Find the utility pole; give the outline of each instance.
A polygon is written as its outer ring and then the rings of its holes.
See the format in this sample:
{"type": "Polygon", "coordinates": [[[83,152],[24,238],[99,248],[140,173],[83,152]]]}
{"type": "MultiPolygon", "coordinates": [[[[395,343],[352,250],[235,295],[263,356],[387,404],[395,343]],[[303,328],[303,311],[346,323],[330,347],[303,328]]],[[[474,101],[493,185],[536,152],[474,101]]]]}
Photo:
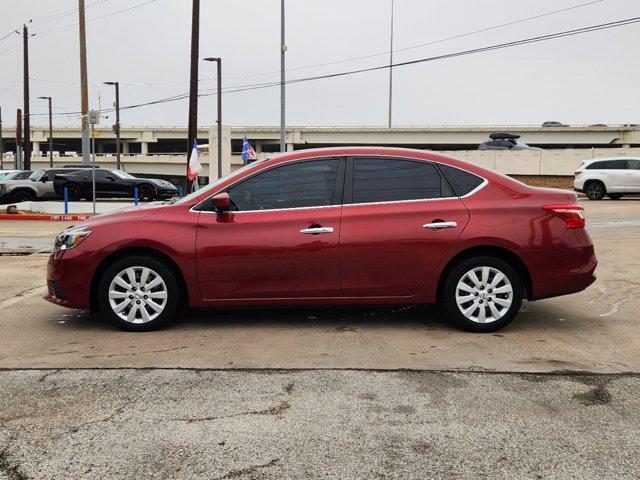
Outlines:
{"type": "Polygon", "coordinates": [[[90,159],[89,152],[90,148],[88,114],[88,91],[87,68],[86,45],[85,10],[85,0],[78,0],[79,26],[80,67],[81,93],[82,134],[82,164],[86,166],[90,165],[90,159]]]}
{"type": "Polygon", "coordinates": [[[3,160],[4,154],[3,135],[2,128],[2,109],[0,106],[0,170],[4,169],[4,164],[3,160]]]}
{"type": "Polygon", "coordinates": [[[113,126],[113,130],[116,135],[116,169],[121,170],[121,153],[120,130],[120,113],[119,90],[119,82],[104,82],[105,85],[111,85],[115,87],[115,104],[116,122],[113,126]]]}
{"type": "Polygon", "coordinates": [[[53,141],[52,118],[52,97],[40,96],[39,99],[43,99],[48,100],[49,122],[49,136],[48,140],[49,144],[49,165],[52,169],[53,165],[53,141]]]}
{"type": "Polygon", "coordinates": [[[188,177],[189,161],[194,141],[197,141],[197,124],[198,92],[198,70],[199,48],[199,18],[200,0],[193,0],[192,7],[192,18],[190,72],[190,85],[189,100],[188,123],[188,138],[186,167],[185,184],[185,192],[190,192],[190,184],[188,177]]]}
{"type": "Polygon", "coordinates": [[[281,83],[281,98],[280,145],[280,152],[286,152],[286,135],[285,104],[285,54],[287,50],[287,47],[285,43],[285,0],[281,0],[281,83]]]}
{"type": "Polygon", "coordinates": [[[211,57],[203,59],[206,61],[212,61],[217,63],[217,155],[218,179],[222,178],[222,90],[222,75],[221,58],[211,57]]]}
{"type": "Polygon", "coordinates": [[[394,0],[391,0],[391,8],[390,31],[390,40],[389,79],[388,109],[388,128],[392,128],[392,103],[393,81],[393,52],[394,44],[393,40],[394,20],[394,0]]]}
{"type": "Polygon", "coordinates": [[[16,135],[16,151],[14,159],[14,168],[17,170],[22,170],[22,110],[18,108],[17,110],[16,127],[15,133],[16,135]]]}
{"type": "Polygon", "coordinates": [[[23,131],[24,139],[23,143],[24,155],[23,165],[25,170],[30,170],[31,166],[31,151],[30,128],[29,85],[29,72],[28,49],[28,29],[25,23],[23,26],[23,78],[24,106],[24,127],[23,131]]]}

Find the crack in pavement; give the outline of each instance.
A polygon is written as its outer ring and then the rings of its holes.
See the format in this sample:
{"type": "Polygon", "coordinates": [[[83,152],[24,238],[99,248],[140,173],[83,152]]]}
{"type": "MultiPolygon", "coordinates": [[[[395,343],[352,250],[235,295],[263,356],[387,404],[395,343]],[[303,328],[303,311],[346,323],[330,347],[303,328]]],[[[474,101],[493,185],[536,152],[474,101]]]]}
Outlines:
{"type": "Polygon", "coordinates": [[[277,405],[266,409],[254,411],[242,412],[229,415],[205,417],[174,418],[173,421],[183,421],[189,423],[208,421],[215,421],[213,420],[232,418],[247,415],[270,415],[277,416],[290,408],[291,406],[288,402],[284,401],[277,405]]]}
{"type": "Polygon", "coordinates": [[[217,480],[223,480],[237,478],[254,472],[257,470],[270,467],[275,465],[279,460],[279,458],[276,458],[265,464],[256,465],[249,467],[237,470],[233,470],[222,476],[217,478],[217,480]]]}

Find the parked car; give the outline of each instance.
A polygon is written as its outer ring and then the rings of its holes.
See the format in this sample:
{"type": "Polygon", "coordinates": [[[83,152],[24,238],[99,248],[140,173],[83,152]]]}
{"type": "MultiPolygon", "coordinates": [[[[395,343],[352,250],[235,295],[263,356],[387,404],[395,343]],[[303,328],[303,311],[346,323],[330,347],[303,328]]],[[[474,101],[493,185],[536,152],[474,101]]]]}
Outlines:
{"type": "Polygon", "coordinates": [[[489,136],[490,139],[480,144],[477,150],[522,150],[526,149],[541,150],[538,148],[530,146],[520,140],[520,135],[505,133],[493,133],[489,136]]]}
{"type": "Polygon", "coordinates": [[[74,167],[72,168],[49,168],[36,170],[31,173],[27,179],[0,181],[0,203],[17,203],[27,201],[54,199],[58,198],[53,186],[53,178],[56,173],[69,173],[82,167],[74,167]]]}
{"type": "Polygon", "coordinates": [[[640,158],[616,157],[612,158],[604,158],[584,161],[575,172],[574,187],[576,191],[585,193],[590,200],[601,200],[605,195],[614,200],[620,199],[625,195],[640,194],[640,158]]]}
{"type": "MultiPolygon", "coordinates": [[[[120,197],[130,198],[134,197],[134,189],[138,188],[139,199],[146,201],[170,198],[178,195],[178,190],[174,185],[167,181],[159,179],[137,178],[121,170],[100,169],[95,171],[96,197],[101,198],[116,198],[120,197]]],[[[68,173],[56,174],[54,181],[54,188],[57,195],[62,196],[64,188],[67,188],[69,200],[77,200],[84,198],[91,199],[93,195],[93,182],[91,169],[68,173]]]]}
{"type": "Polygon", "coordinates": [[[573,192],[532,187],[471,163],[429,152],[408,149],[347,147],[298,151],[254,162],[211,185],[174,202],[156,203],[95,217],[69,228],[58,236],[47,266],[48,301],[72,308],[102,310],[122,329],[138,331],[154,329],[171,319],[180,307],[242,307],[307,305],[442,304],[446,317],[472,332],[490,332],[505,326],[517,315],[523,298],[535,300],[582,291],[594,281],[595,251],[585,227],[584,211],[573,192]]]}
{"type": "Polygon", "coordinates": [[[567,127],[570,126],[557,121],[546,121],[542,123],[542,127],[567,127]]]}
{"type": "Polygon", "coordinates": [[[0,174],[0,181],[17,180],[23,180],[28,179],[32,172],[31,170],[16,170],[4,174],[0,174]]]}
{"type": "Polygon", "coordinates": [[[14,173],[19,171],[17,170],[0,170],[0,180],[1,180],[9,174],[14,173]]]}

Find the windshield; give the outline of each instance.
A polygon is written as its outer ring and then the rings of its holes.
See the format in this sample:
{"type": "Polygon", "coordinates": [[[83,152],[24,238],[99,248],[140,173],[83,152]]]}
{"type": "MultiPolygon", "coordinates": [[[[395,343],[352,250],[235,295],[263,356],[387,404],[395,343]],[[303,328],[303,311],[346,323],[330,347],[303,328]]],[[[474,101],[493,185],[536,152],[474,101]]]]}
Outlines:
{"type": "Polygon", "coordinates": [[[117,170],[113,170],[111,173],[122,179],[134,179],[135,177],[123,171],[117,170]]]}
{"type": "Polygon", "coordinates": [[[0,180],[4,179],[8,179],[5,177],[7,177],[12,174],[8,173],[0,173],[0,180]]]}
{"type": "Polygon", "coordinates": [[[40,178],[45,172],[45,170],[44,169],[40,169],[35,171],[27,178],[30,180],[34,181],[38,181],[40,178]]]}
{"type": "Polygon", "coordinates": [[[232,172],[226,176],[219,179],[213,183],[208,185],[202,189],[193,192],[174,203],[179,204],[186,203],[194,199],[203,193],[205,189],[207,190],[214,189],[218,185],[242,173],[250,167],[258,163],[261,163],[267,160],[266,158],[255,161],[240,168],[232,172]]]}

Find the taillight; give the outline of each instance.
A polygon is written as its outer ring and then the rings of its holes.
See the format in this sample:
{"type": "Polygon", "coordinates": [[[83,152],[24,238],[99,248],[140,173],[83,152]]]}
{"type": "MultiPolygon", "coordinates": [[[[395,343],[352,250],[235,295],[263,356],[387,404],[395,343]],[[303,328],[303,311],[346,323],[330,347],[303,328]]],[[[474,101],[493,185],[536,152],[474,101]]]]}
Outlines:
{"type": "Polygon", "coordinates": [[[574,204],[568,204],[566,205],[546,205],[541,207],[546,211],[559,217],[565,221],[567,230],[568,229],[584,228],[586,223],[585,220],[584,208],[582,206],[574,204]]]}

